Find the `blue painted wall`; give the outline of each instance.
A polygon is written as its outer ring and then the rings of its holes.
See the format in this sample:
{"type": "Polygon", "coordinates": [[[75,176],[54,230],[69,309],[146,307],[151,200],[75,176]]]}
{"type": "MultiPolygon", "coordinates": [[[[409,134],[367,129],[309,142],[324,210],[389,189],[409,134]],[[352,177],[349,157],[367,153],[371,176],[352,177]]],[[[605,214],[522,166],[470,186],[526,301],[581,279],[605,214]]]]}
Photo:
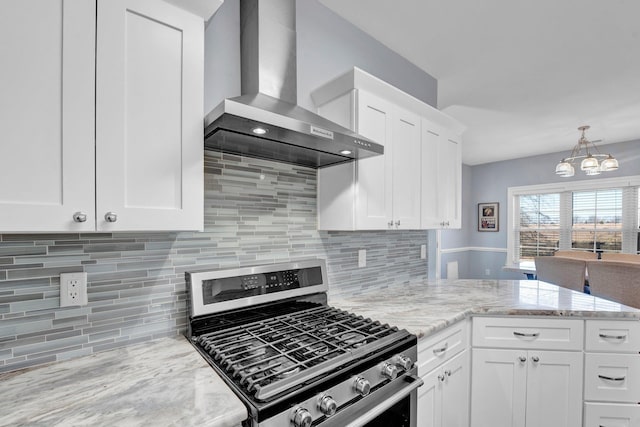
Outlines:
{"type": "Polygon", "coordinates": [[[626,142],[606,145],[603,151],[610,152],[619,160],[620,167],[618,171],[590,178],[578,171],[573,178],[560,178],[555,175],[555,165],[567,152],[554,153],[486,164],[463,168],[463,217],[462,230],[442,231],[442,249],[469,248],[502,248],[502,252],[481,251],[477,250],[442,254],[442,264],[443,278],[447,262],[457,260],[459,264],[459,278],[484,278],[521,279],[525,276],[518,273],[511,273],[502,271],[506,259],[507,237],[507,187],[554,183],[558,182],[590,180],[636,175],[640,175],[640,140],[626,142]],[[500,220],[499,233],[477,232],[477,204],[483,202],[500,202],[500,220]],[[485,274],[488,268],[491,274],[485,274]]]}
{"type": "MultiPolygon", "coordinates": [[[[296,0],[297,26],[297,48],[298,104],[306,109],[315,110],[310,94],[315,89],[356,66],[433,106],[437,106],[437,80],[418,67],[345,20],[316,0],[296,0]]],[[[205,32],[205,114],[225,98],[240,95],[239,0],[226,0],[209,22],[205,32]]]]}

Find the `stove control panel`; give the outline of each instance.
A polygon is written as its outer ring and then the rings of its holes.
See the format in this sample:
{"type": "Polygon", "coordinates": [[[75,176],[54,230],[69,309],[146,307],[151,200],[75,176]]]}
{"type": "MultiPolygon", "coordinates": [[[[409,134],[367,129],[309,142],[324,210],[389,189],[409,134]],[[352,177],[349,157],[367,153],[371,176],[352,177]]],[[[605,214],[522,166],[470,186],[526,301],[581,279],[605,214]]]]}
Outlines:
{"type": "Polygon", "coordinates": [[[334,415],[357,400],[366,398],[374,394],[376,390],[393,381],[397,380],[407,373],[416,374],[414,364],[411,357],[404,354],[397,354],[388,359],[318,394],[295,405],[290,412],[285,412],[263,421],[259,426],[270,427],[281,427],[285,426],[302,427],[310,426],[334,415]]]}

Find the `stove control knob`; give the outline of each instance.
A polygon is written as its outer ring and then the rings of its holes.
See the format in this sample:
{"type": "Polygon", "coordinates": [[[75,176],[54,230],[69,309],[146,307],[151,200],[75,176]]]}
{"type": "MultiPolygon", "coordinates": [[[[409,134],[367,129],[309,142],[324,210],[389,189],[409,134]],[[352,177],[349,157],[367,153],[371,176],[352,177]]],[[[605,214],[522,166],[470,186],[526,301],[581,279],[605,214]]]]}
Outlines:
{"type": "Polygon", "coordinates": [[[382,366],[381,373],[382,376],[388,379],[393,380],[397,378],[398,374],[398,369],[394,364],[385,362],[382,366]]]}
{"type": "Polygon", "coordinates": [[[309,411],[306,409],[298,407],[294,409],[291,420],[294,426],[295,427],[310,427],[313,421],[313,418],[309,411]]]}
{"type": "Polygon", "coordinates": [[[371,388],[370,382],[366,379],[362,377],[357,377],[355,380],[354,385],[354,389],[359,395],[363,397],[367,396],[370,392],[370,388],[371,388]]]}
{"type": "Polygon", "coordinates": [[[404,370],[405,371],[409,371],[413,366],[413,361],[408,357],[404,355],[398,355],[394,357],[393,362],[396,366],[404,370]]]}
{"type": "Polygon", "coordinates": [[[323,394],[320,398],[318,402],[318,408],[325,416],[329,417],[335,414],[337,409],[337,404],[335,400],[329,395],[323,394]]]}

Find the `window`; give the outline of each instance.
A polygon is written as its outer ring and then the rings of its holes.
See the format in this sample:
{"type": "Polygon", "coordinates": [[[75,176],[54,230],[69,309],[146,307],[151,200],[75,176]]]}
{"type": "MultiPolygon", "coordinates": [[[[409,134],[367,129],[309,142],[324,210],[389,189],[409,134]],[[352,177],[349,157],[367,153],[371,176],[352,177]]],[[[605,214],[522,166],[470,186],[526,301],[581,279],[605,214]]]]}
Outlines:
{"type": "Polygon", "coordinates": [[[597,251],[620,252],[622,248],[622,189],[607,189],[592,191],[580,191],[572,193],[572,216],[571,249],[584,249],[590,251],[597,251]]]}
{"type": "Polygon", "coordinates": [[[550,255],[558,249],[570,249],[594,252],[609,252],[640,253],[640,176],[632,177],[605,179],[594,181],[577,181],[568,183],[509,188],[509,213],[508,258],[512,264],[528,261],[539,255],[550,255]]]}
{"type": "Polygon", "coordinates": [[[535,255],[549,255],[559,248],[560,234],[560,195],[551,193],[549,194],[536,194],[520,196],[519,202],[520,210],[519,226],[517,230],[519,242],[520,253],[519,258],[532,259],[535,255]]]}

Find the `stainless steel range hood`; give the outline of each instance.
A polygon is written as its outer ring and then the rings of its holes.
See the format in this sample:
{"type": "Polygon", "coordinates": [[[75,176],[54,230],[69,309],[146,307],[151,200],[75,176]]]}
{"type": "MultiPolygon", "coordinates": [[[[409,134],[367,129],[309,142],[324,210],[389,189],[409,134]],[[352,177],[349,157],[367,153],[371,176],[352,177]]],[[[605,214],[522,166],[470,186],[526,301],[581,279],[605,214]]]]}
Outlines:
{"type": "Polygon", "coordinates": [[[297,105],[297,94],[295,0],[240,0],[241,50],[241,96],[224,100],[205,117],[205,149],[273,160],[316,168],[383,154],[383,146],[359,135],[297,105]]]}

